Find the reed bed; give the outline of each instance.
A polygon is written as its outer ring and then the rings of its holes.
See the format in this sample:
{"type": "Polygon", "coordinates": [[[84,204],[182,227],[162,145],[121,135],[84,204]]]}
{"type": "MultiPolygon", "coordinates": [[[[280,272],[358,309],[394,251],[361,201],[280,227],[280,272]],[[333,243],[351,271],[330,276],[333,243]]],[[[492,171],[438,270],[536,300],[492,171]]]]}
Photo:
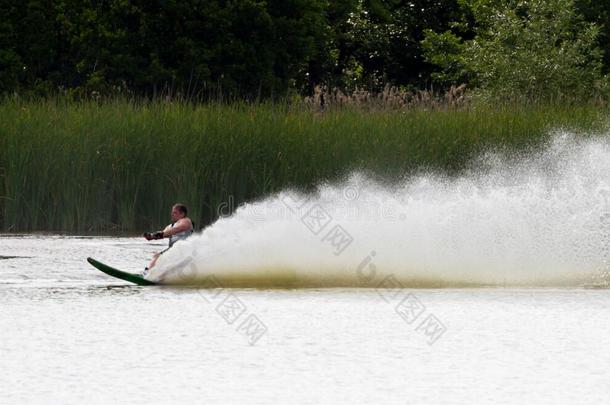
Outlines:
{"type": "Polygon", "coordinates": [[[458,93],[451,103],[439,103],[420,94],[425,103],[413,106],[388,90],[388,106],[380,98],[359,105],[335,94],[333,102],[322,104],[312,98],[296,103],[216,103],[196,104],[179,101],[137,101],[120,99],[80,101],[52,100],[27,101],[8,99],[0,103],[0,229],[6,232],[56,231],[74,233],[136,232],[154,229],[168,222],[168,211],[172,203],[179,201],[190,205],[192,217],[200,227],[216,219],[220,204],[232,201],[235,205],[260,198],[288,187],[308,189],[323,181],[337,180],[354,170],[360,170],[388,181],[394,181],[419,171],[433,170],[452,175],[459,174],[475,156],[490,148],[524,152],[546,141],[552,128],[569,128],[585,135],[606,128],[607,108],[591,105],[555,105],[474,107],[460,101],[458,93]]]}

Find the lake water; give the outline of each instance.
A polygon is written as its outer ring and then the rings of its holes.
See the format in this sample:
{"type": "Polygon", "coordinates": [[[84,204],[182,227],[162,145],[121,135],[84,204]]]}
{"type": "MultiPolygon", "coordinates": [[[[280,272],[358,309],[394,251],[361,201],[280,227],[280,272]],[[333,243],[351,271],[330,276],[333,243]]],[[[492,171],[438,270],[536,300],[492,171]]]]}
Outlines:
{"type": "Polygon", "coordinates": [[[0,403],[166,403],[179,401],[214,404],[323,403],[425,404],[436,403],[459,404],[486,403],[506,404],[607,403],[610,392],[610,292],[578,288],[495,288],[395,289],[371,288],[287,289],[140,287],[113,279],[90,266],[85,259],[90,255],[124,270],[139,271],[163,244],[149,244],[138,238],[6,235],[0,236],[0,363],[0,403]]]}

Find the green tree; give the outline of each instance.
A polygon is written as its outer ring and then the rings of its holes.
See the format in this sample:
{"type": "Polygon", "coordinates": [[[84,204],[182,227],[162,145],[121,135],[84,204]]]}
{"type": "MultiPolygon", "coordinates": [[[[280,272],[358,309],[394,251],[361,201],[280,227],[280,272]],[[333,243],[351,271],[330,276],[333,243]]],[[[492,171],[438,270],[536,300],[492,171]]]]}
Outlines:
{"type": "Polygon", "coordinates": [[[57,78],[59,42],[54,16],[54,4],[38,0],[19,1],[13,0],[0,0],[0,14],[2,18],[0,22],[0,93],[26,89],[45,92],[53,86],[48,77],[55,75],[57,78]]]}
{"type": "Polygon", "coordinates": [[[166,88],[176,91],[193,93],[218,90],[243,96],[268,95],[285,92],[288,88],[302,86],[307,80],[307,62],[318,56],[319,49],[315,46],[325,38],[324,3],[318,0],[263,1],[251,0],[220,1],[185,0],[179,1],[143,0],[136,1],[110,0],[105,2],[92,2],[84,7],[70,7],[66,19],[78,73],[87,89],[108,90],[109,86],[124,86],[141,93],[157,93],[166,88]]]}
{"type": "Polygon", "coordinates": [[[599,27],[598,46],[603,50],[603,72],[607,74],[610,70],[610,1],[588,0],[575,0],[575,6],[578,12],[582,14],[584,18],[587,22],[595,23],[599,27]]]}
{"type": "Polygon", "coordinates": [[[337,77],[343,80],[345,84],[356,84],[375,89],[379,89],[387,84],[402,86],[424,87],[430,84],[430,76],[436,67],[425,60],[421,43],[426,29],[441,31],[449,29],[452,21],[458,19],[461,9],[457,1],[423,0],[404,1],[400,0],[359,0],[350,2],[347,17],[339,26],[343,29],[335,35],[339,55],[337,62],[338,72],[337,77]]]}
{"type": "Polygon", "coordinates": [[[588,98],[599,92],[605,81],[601,73],[602,52],[597,46],[599,28],[594,24],[585,22],[582,16],[576,12],[573,0],[473,0],[463,3],[471,8],[476,21],[475,38],[464,41],[449,30],[441,34],[429,31],[423,45],[426,50],[427,60],[442,67],[445,75],[440,79],[470,78],[473,85],[477,87],[481,96],[496,99],[579,99],[588,98]]]}
{"type": "Polygon", "coordinates": [[[0,0],[0,13],[3,17],[0,21],[0,93],[3,93],[15,90],[18,86],[21,78],[24,65],[16,48],[18,34],[15,22],[19,20],[21,7],[14,1],[0,0]]]}

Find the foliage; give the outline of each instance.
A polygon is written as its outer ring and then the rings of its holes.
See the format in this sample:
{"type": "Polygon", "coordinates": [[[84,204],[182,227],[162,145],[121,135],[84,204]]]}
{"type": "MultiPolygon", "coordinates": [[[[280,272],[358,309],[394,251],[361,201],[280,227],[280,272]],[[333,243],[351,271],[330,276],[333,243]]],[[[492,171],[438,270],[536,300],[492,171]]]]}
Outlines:
{"type": "Polygon", "coordinates": [[[51,88],[74,89],[89,96],[92,92],[114,94],[128,91],[150,95],[170,91],[191,95],[197,92],[212,93],[222,88],[223,92],[249,96],[269,96],[276,92],[282,94],[288,89],[307,85],[306,70],[311,59],[323,59],[319,43],[326,41],[328,29],[323,13],[325,2],[321,0],[237,0],[228,2],[220,0],[195,0],[173,1],[149,0],[111,0],[100,2],[77,0],[24,1],[0,0],[4,23],[0,23],[0,92],[37,90],[43,82],[51,88]]]}
{"type": "Polygon", "coordinates": [[[602,51],[596,46],[600,28],[592,23],[587,23],[575,9],[573,0],[472,0],[463,4],[469,6],[476,20],[475,38],[463,41],[450,30],[440,34],[429,30],[423,43],[428,61],[442,67],[442,73],[436,79],[449,81],[470,76],[473,85],[479,89],[479,94],[496,100],[536,100],[540,99],[583,100],[599,95],[606,79],[601,75],[602,61],[602,51]]]}
{"type": "Polygon", "coordinates": [[[277,98],[310,95],[318,85],[351,91],[357,88],[381,92],[388,85],[408,90],[429,89],[432,84],[441,90],[464,83],[481,89],[482,93],[516,97],[587,97],[606,84],[601,73],[610,67],[610,5],[590,0],[259,0],[104,0],[0,0],[0,94],[42,95],[67,94],[76,98],[126,94],[149,97],[162,94],[190,98],[277,98]],[[565,84],[557,91],[557,83],[565,84]]]}
{"type": "Polygon", "coordinates": [[[603,52],[603,71],[606,75],[610,70],[610,2],[606,1],[592,0],[575,0],[574,2],[576,9],[584,18],[588,22],[595,23],[600,30],[597,44],[603,52]]]}
{"type": "Polygon", "coordinates": [[[436,68],[424,60],[420,43],[426,28],[440,32],[449,28],[461,13],[458,0],[335,0],[184,0],[180,1],[144,0],[0,0],[0,93],[43,95],[65,92],[77,96],[132,94],[148,96],[172,93],[189,97],[229,95],[251,98],[282,97],[288,93],[310,94],[317,85],[347,88],[364,87],[378,90],[388,85],[424,88],[430,83],[430,75],[436,68]]]}

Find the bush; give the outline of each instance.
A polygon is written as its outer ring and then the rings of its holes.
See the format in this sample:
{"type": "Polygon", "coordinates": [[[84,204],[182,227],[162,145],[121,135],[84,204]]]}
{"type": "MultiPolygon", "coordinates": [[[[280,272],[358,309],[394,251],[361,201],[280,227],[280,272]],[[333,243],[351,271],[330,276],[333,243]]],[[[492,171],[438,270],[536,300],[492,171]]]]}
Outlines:
{"type": "Polygon", "coordinates": [[[476,21],[476,37],[465,42],[452,32],[438,33],[428,32],[424,44],[428,61],[442,67],[444,76],[440,75],[440,79],[470,77],[473,85],[478,88],[478,95],[486,99],[522,101],[543,100],[568,100],[577,101],[598,96],[605,91],[607,80],[601,73],[602,61],[602,51],[596,46],[600,29],[594,24],[585,22],[575,9],[573,0],[488,1],[471,1],[469,5],[476,21]]]}

